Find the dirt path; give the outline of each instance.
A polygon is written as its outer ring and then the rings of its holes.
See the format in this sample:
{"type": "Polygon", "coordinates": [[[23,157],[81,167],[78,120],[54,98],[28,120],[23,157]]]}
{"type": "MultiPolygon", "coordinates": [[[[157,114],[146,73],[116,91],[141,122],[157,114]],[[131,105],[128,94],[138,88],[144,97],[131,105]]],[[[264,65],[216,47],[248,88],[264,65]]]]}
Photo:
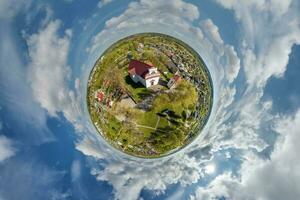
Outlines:
{"type": "Polygon", "coordinates": [[[160,121],[160,117],[158,115],[158,119],[156,123],[155,129],[157,129],[157,127],[160,121]]]}
{"type": "Polygon", "coordinates": [[[154,130],[158,130],[165,133],[169,133],[168,132],[155,128],[147,126],[141,125],[136,124],[137,127],[140,127],[149,129],[154,130]]]}

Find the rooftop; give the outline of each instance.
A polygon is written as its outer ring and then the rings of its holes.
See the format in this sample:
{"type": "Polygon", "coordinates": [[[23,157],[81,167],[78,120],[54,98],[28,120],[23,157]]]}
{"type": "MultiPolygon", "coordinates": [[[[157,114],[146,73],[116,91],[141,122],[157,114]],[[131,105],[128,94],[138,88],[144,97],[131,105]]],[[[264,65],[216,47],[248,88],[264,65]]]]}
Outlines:
{"type": "Polygon", "coordinates": [[[128,71],[129,74],[134,75],[135,75],[135,74],[140,76],[144,78],[145,78],[146,73],[147,74],[149,69],[154,67],[150,65],[137,60],[134,60],[132,59],[129,64],[128,71]]]}

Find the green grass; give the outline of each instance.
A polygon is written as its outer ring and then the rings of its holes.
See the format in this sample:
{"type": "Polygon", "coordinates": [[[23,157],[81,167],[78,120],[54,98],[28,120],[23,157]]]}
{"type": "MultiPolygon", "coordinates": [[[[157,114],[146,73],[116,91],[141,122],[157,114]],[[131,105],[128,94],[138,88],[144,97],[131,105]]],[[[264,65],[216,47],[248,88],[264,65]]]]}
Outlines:
{"type": "Polygon", "coordinates": [[[132,96],[136,102],[138,102],[142,101],[143,97],[150,94],[149,90],[148,90],[140,83],[134,83],[134,82],[130,77],[128,74],[124,74],[126,75],[123,75],[124,81],[126,82],[127,88],[132,96]]]}

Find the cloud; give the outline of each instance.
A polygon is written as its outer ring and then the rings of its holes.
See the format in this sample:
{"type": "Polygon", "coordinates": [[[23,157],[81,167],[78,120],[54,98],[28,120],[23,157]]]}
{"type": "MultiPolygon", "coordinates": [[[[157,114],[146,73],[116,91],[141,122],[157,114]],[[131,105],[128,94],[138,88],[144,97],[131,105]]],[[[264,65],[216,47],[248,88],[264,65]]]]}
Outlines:
{"type": "Polygon", "coordinates": [[[210,33],[209,35],[211,36],[212,40],[218,44],[223,44],[224,42],[221,37],[219,31],[218,27],[213,23],[211,19],[207,19],[202,22],[203,29],[204,31],[208,31],[210,33]]]}
{"type": "Polygon", "coordinates": [[[227,80],[230,83],[234,81],[238,74],[240,69],[240,59],[239,59],[235,50],[233,46],[226,44],[224,44],[224,42],[220,35],[218,27],[215,25],[211,19],[201,20],[200,26],[202,27],[203,32],[204,32],[208,33],[206,35],[215,48],[215,51],[219,53],[214,56],[220,55],[220,63],[224,65],[225,65],[223,69],[227,80]]]}
{"type": "Polygon", "coordinates": [[[136,29],[139,27],[146,27],[146,24],[152,24],[156,23],[165,24],[171,24],[174,26],[181,26],[181,28],[189,28],[189,25],[184,21],[193,21],[199,17],[199,12],[196,6],[192,5],[194,4],[187,3],[181,0],[163,1],[157,1],[159,0],[152,1],[142,0],[138,2],[131,2],[126,10],[120,15],[116,17],[113,17],[105,22],[105,29],[98,34],[94,37],[92,45],[89,49],[94,52],[100,45],[98,44],[103,42],[103,38],[105,38],[109,35],[112,36],[120,33],[120,30],[136,29]]]}
{"type": "Polygon", "coordinates": [[[27,39],[29,54],[31,60],[29,67],[28,76],[35,100],[40,103],[41,106],[47,110],[50,116],[57,117],[59,113],[63,113],[66,119],[73,123],[75,127],[79,130],[81,129],[78,119],[80,111],[76,93],[68,87],[68,81],[70,81],[71,69],[67,63],[70,40],[73,32],[69,29],[65,30],[63,36],[59,36],[58,32],[62,23],[58,20],[55,20],[48,23],[45,27],[41,27],[38,33],[31,35],[27,39]]]}
{"type": "Polygon", "coordinates": [[[290,0],[286,1],[253,1],[241,2],[233,0],[217,0],[223,7],[234,10],[237,20],[242,24],[243,44],[244,68],[248,84],[263,87],[270,76],[282,76],[286,68],[291,50],[292,45],[300,43],[300,39],[299,18],[298,11],[300,7],[299,2],[290,0]]]}
{"type": "Polygon", "coordinates": [[[245,184],[248,191],[250,190],[253,196],[262,199],[272,199],[276,200],[285,199],[295,199],[299,197],[300,193],[299,185],[300,183],[300,172],[299,174],[300,161],[298,158],[298,153],[300,150],[300,137],[299,133],[300,127],[300,110],[298,110],[295,116],[282,117],[276,121],[275,129],[280,135],[276,143],[274,151],[271,155],[270,160],[261,163],[254,168],[252,173],[245,176],[245,184]]]}
{"type": "Polygon", "coordinates": [[[124,198],[129,200],[138,199],[140,193],[142,189],[152,190],[159,194],[166,190],[169,185],[179,183],[184,187],[197,182],[203,173],[200,167],[198,161],[185,155],[180,154],[175,158],[158,161],[151,161],[147,163],[145,160],[141,161],[129,161],[105,160],[109,162],[105,167],[104,170],[94,167],[91,173],[96,176],[97,180],[107,181],[114,187],[115,193],[115,199],[120,199],[124,198]]]}
{"type": "Polygon", "coordinates": [[[299,137],[298,131],[300,127],[300,110],[298,110],[295,116],[281,117],[277,119],[275,129],[280,135],[277,141],[273,152],[268,160],[261,159],[252,153],[248,153],[245,156],[246,159],[240,170],[241,177],[234,177],[230,172],[220,175],[215,179],[206,187],[199,187],[191,199],[213,199],[217,197],[223,197],[231,199],[258,199],[267,200],[271,199],[275,200],[288,199],[298,199],[300,192],[298,185],[300,184],[300,175],[298,170],[300,166],[300,163],[298,158],[299,146],[299,137]]]}
{"type": "Polygon", "coordinates": [[[1,87],[0,94],[0,103],[3,108],[3,114],[5,109],[5,116],[3,116],[3,123],[13,123],[13,126],[10,127],[10,131],[15,133],[16,138],[22,137],[23,142],[27,142],[27,144],[41,144],[41,143],[53,140],[53,136],[46,125],[47,117],[45,112],[32,98],[32,93],[27,80],[25,63],[24,63],[20,54],[24,50],[21,50],[16,41],[16,34],[9,23],[2,23],[1,26],[3,27],[0,31],[0,38],[1,42],[0,51],[0,80],[1,78],[0,87],[1,87]]]}
{"type": "Polygon", "coordinates": [[[96,5],[100,8],[101,8],[108,4],[113,2],[115,0],[103,0],[99,1],[100,2],[96,5]]]}
{"type": "Polygon", "coordinates": [[[102,143],[101,142],[93,138],[86,136],[81,141],[76,144],[76,149],[80,151],[87,156],[92,156],[98,159],[104,159],[106,155],[101,151],[103,149],[98,145],[102,143]]]}
{"type": "MultiPolygon", "coordinates": [[[[217,176],[211,183],[208,187],[200,187],[196,190],[195,194],[190,196],[190,200],[199,200],[197,199],[205,200],[209,200],[221,198],[223,197],[233,199],[243,199],[242,197],[236,192],[240,190],[239,183],[236,178],[235,180],[230,173],[224,173],[224,174],[217,176]]],[[[248,199],[250,200],[252,198],[248,198],[244,196],[244,199],[248,199]]]]}
{"type": "Polygon", "coordinates": [[[9,158],[13,156],[14,154],[15,156],[15,151],[16,151],[12,144],[11,140],[10,140],[6,137],[2,135],[0,135],[0,163],[9,158]]]}

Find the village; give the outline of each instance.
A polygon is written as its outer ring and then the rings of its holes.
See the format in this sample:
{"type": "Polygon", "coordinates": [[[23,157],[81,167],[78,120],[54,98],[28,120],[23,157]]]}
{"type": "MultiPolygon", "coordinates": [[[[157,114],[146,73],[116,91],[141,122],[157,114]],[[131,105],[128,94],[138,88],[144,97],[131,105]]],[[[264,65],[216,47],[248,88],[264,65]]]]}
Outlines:
{"type": "Polygon", "coordinates": [[[124,46],[124,51],[119,47],[117,51],[111,51],[110,54],[102,55],[96,64],[90,76],[95,78],[89,80],[88,105],[92,120],[95,126],[103,137],[107,138],[111,144],[125,152],[133,155],[145,157],[156,157],[185,145],[192,140],[202,127],[210,110],[211,92],[208,88],[212,86],[207,84],[209,81],[205,69],[197,70],[197,59],[189,52],[179,45],[175,48],[173,42],[159,41],[154,42],[142,41],[129,43],[124,42],[120,46],[124,46]],[[112,67],[111,58],[115,59],[112,67]],[[109,67],[105,68],[106,63],[109,63],[109,67]]]}

